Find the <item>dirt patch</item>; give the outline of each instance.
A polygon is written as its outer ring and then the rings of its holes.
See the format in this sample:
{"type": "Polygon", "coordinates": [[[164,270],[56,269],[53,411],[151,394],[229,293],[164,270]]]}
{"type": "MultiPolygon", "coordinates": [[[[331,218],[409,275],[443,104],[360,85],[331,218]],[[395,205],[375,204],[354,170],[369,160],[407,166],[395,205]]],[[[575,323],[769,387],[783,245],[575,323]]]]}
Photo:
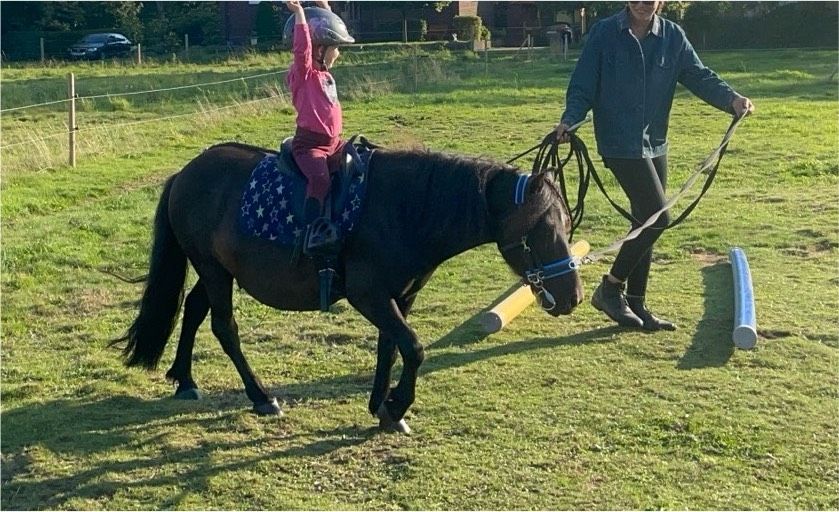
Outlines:
{"type": "Polygon", "coordinates": [[[335,346],[338,345],[344,345],[353,343],[355,339],[354,337],[348,334],[340,333],[334,333],[326,335],[325,342],[329,345],[335,346]]]}
{"type": "Polygon", "coordinates": [[[824,252],[829,251],[838,247],[839,247],[839,243],[826,239],[822,239],[813,246],[816,251],[820,252],[824,252]]]}
{"type": "Polygon", "coordinates": [[[710,266],[729,261],[726,255],[706,251],[700,248],[690,249],[692,258],[698,262],[703,266],[710,266]]]}
{"type": "Polygon", "coordinates": [[[95,314],[106,308],[114,306],[114,299],[112,294],[107,289],[99,288],[89,288],[81,290],[78,294],[75,306],[77,313],[83,316],[90,316],[95,314]]]}
{"type": "Polygon", "coordinates": [[[752,199],[756,202],[768,203],[772,204],[787,202],[787,199],[783,197],[771,196],[767,196],[765,197],[757,197],[752,199]]]}
{"type": "MultiPolygon", "coordinates": [[[[807,257],[818,256],[834,250],[839,247],[839,243],[825,238],[824,238],[813,243],[791,247],[781,249],[781,253],[798,257],[807,257]]],[[[816,234],[816,236],[820,236],[820,234],[816,234]]]]}

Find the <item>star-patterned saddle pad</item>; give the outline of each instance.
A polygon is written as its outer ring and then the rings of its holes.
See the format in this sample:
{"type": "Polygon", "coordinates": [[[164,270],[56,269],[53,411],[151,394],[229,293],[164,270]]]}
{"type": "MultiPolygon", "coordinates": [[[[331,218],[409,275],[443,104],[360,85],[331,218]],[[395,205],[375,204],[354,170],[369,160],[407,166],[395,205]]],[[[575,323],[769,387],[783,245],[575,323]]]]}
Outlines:
{"type": "MultiPolygon", "coordinates": [[[[269,240],[285,246],[301,242],[307,227],[304,222],[304,208],[306,181],[289,152],[268,153],[254,169],[243,193],[240,206],[239,225],[243,232],[249,235],[269,240]]],[[[347,163],[343,168],[332,175],[332,186],[328,200],[332,208],[332,218],[342,240],[356,229],[367,187],[367,168],[373,151],[366,147],[354,145],[351,141],[346,144],[346,153],[352,157],[346,159],[347,163]]]]}

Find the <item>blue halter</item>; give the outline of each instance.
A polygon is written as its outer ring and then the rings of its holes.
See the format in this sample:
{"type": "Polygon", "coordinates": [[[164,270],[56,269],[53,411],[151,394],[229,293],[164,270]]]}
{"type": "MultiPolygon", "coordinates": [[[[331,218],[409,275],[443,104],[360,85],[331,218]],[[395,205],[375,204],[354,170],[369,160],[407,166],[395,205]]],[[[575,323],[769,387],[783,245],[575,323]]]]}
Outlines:
{"type": "MultiPolygon", "coordinates": [[[[579,258],[572,256],[557,260],[544,265],[539,263],[537,258],[527,243],[528,234],[524,234],[520,241],[500,247],[500,251],[503,253],[520,246],[531,261],[531,267],[524,271],[524,277],[528,284],[536,290],[540,300],[540,304],[545,311],[550,311],[557,305],[553,296],[544,286],[545,281],[576,271],[580,265],[579,258]]],[[[524,204],[526,187],[530,176],[524,174],[519,176],[514,193],[514,201],[517,206],[524,204]]]]}

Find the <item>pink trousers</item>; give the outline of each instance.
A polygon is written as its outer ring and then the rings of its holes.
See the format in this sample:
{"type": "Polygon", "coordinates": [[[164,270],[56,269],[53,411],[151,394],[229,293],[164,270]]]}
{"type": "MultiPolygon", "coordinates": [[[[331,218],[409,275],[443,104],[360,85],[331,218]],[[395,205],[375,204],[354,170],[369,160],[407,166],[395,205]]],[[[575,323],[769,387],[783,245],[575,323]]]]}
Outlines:
{"type": "Polygon", "coordinates": [[[292,142],[292,154],[299,167],[308,180],[306,192],[307,196],[317,198],[322,205],[330,187],[330,174],[339,168],[345,142],[339,137],[333,137],[298,127],[292,142]]]}

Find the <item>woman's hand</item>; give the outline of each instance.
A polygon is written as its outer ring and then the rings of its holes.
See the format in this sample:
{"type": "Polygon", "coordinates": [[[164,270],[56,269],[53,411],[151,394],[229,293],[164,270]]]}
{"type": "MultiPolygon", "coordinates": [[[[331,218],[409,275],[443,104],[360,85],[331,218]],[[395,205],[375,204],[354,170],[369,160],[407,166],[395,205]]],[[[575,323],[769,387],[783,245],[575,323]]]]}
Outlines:
{"type": "Polygon", "coordinates": [[[569,126],[564,123],[560,123],[555,127],[556,135],[557,139],[559,143],[569,143],[570,137],[568,130],[569,126]]]}
{"type": "Polygon", "coordinates": [[[750,113],[754,111],[754,106],[750,99],[742,96],[738,96],[732,101],[731,105],[737,117],[741,117],[747,113],[750,113]]]}

